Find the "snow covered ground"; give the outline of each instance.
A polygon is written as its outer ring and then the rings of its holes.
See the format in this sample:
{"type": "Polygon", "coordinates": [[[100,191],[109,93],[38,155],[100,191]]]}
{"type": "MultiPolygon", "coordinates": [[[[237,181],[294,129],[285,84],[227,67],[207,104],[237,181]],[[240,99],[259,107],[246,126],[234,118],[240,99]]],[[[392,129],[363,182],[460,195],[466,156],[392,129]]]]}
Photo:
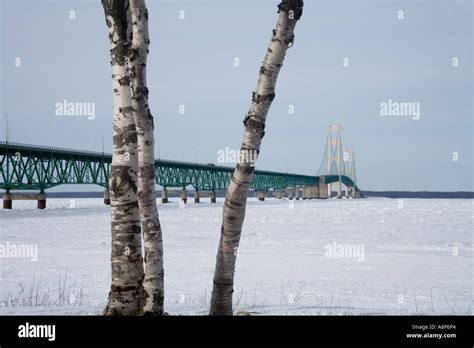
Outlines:
{"type": "MultiPolygon", "coordinates": [[[[397,200],[375,198],[354,200],[300,200],[290,204],[287,200],[249,201],[237,263],[235,301],[236,311],[248,311],[265,314],[471,314],[473,298],[473,200],[436,200],[411,199],[397,200]]],[[[35,201],[14,201],[14,211],[0,210],[0,244],[5,251],[0,260],[0,314],[99,314],[106,302],[110,281],[110,208],[103,205],[101,199],[49,199],[45,211],[36,210],[35,201]],[[37,260],[30,254],[23,258],[12,257],[11,249],[20,246],[37,246],[37,260]],[[5,254],[8,245],[10,255],[5,254]]],[[[209,203],[181,205],[174,203],[159,207],[164,235],[165,253],[166,311],[171,314],[207,314],[222,213],[222,198],[216,206],[209,203]]]]}

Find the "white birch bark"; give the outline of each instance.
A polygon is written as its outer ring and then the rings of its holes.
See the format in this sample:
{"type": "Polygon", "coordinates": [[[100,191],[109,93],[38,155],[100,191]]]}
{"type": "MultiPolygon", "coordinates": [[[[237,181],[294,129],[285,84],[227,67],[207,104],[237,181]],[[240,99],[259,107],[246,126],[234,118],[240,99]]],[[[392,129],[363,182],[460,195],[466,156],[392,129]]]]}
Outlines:
{"type": "Polygon", "coordinates": [[[129,55],[130,81],[132,96],[132,110],[138,134],[138,162],[139,166],[138,179],[138,190],[140,213],[144,241],[145,263],[145,276],[143,282],[142,314],[147,315],[163,315],[164,289],[163,249],[162,234],[156,202],[155,184],[154,131],[154,122],[148,104],[148,91],[146,77],[146,68],[149,44],[148,17],[148,11],[144,0],[130,0],[133,33],[132,38],[132,44],[129,55]]]}
{"type": "Polygon", "coordinates": [[[132,113],[128,66],[128,53],[130,45],[129,4],[127,0],[102,0],[111,46],[112,83],[113,89],[113,152],[111,169],[109,179],[109,187],[111,203],[111,221],[112,243],[111,261],[112,269],[112,283],[108,303],[104,311],[104,315],[138,315],[140,311],[140,300],[141,284],[143,277],[143,262],[141,244],[141,234],[137,187],[138,156],[137,151],[137,135],[132,113]]]}
{"type": "Polygon", "coordinates": [[[235,169],[228,188],[223,211],[223,221],[214,277],[210,311],[210,315],[232,315],[232,303],[234,276],[236,259],[246,207],[247,195],[252,182],[255,168],[249,161],[245,161],[245,153],[250,159],[249,152],[259,155],[261,141],[264,135],[265,124],[268,111],[275,96],[275,88],[279,72],[284,60],[287,49],[292,46],[294,37],[294,30],[296,23],[302,16],[303,0],[282,0],[278,7],[279,17],[268,49],[261,68],[256,90],[253,94],[250,109],[244,120],[245,129],[241,149],[241,159],[235,169]]]}

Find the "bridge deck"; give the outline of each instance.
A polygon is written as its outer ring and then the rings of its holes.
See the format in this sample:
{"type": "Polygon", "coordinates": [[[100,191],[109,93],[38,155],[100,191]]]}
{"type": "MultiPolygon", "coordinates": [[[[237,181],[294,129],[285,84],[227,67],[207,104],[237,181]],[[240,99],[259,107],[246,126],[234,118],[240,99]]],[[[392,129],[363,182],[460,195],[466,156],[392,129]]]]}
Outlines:
{"type": "MultiPolygon", "coordinates": [[[[0,188],[7,190],[19,189],[24,190],[43,190],[63,184],[95,184],[104,187],[108,187],[108,177],[112,157],[111,153],[103,153],[62,148],[6,142],[0,142],[0,188]]],[[[192,186],[197,190],[209,190],[226,189],[235,168],[217,165],[204,164],[157,159],[155,163],[155,175],[157,184],[166,187],[181,187],[192,186]]],[[[319,176],[304,175],[261,170],[256,170],[252,186],[255,191],[261,190],[265,191],[269,189],[279,190],[298,185],[317,185],[319,181],[319,176]]],[[[339,176],[329,175],[325,177],[326,183],[339,181],[339,176]]],[[[353,186],[352,180],[348,177],[342,175],[341,180],[345,185],[353,186]]]]}

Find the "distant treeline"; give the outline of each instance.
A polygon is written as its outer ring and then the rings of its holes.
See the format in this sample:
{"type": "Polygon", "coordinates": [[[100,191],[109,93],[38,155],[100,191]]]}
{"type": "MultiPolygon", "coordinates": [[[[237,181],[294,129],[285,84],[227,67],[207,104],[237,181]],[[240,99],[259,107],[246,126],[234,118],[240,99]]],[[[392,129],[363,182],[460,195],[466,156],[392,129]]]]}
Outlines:
{"type": "Polygon", "coordinates": [[[427,198],[425,199],[434,198],[439,198],[452,199],[457,198],[466,199],[470,199],[474,198],[474,192],[459,191],[455,192],[446,192],[424,191],[362,191],[365,197],[375,197],[398,198],[427,198]]]}

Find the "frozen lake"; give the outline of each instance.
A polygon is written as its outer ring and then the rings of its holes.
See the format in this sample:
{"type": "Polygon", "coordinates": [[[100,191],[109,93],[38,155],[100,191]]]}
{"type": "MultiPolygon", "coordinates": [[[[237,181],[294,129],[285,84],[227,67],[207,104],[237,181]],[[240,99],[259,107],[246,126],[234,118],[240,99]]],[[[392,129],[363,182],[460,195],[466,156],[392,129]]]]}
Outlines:
{"type": "MultiPolygon", "coordinates": [[[[472,314],[473,288],[473,200],[414,199],[302,200],[290,204],[287,200],[270,199],[260,203],[252,197],[249,201],[237,263],[234,302],[237,310],[269,314],[472,314]]],[[[36,201],[14,201],[14,211],[0,210],[0,244],[4,250],[0,263],[1,280],[0,295],[0,314],[99,314],[106,302],[110,283],[110,208],[103,205],[101,199],[48,199],[48,207],[45,211],[36,210],[36,201]],[[12,257],[11,249],[20,246],[37,247],[37,261],[32,254],[25,257],[12,257]]],[[[159,206],[165,249],[165,310],[171,314],[207,314],[221,223],[222,199],[215,206],[208,203],[180,205],[175,203],[159,206]]]]}

